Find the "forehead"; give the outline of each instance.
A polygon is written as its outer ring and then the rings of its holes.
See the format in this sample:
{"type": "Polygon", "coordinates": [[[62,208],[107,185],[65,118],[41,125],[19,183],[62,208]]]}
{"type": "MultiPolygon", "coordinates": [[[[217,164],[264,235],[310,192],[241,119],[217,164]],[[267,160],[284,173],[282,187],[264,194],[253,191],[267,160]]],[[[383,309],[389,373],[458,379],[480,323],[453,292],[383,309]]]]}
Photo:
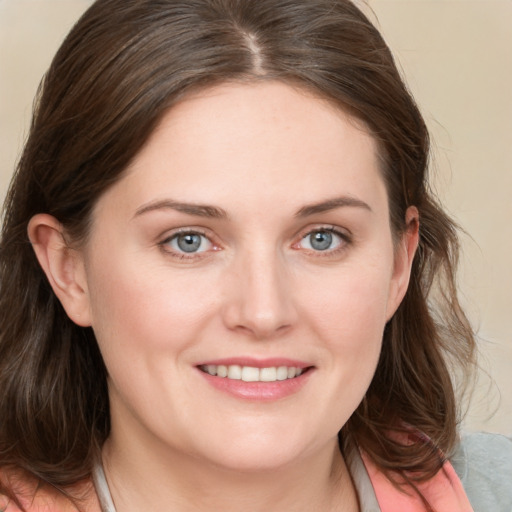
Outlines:
{"type": "Polygon", "coordinates": [[[295,210],[303,205],[334,194],[362,195],[370,199],[382,192],[383,186],[376,143],[363,123],[326,100],[317,97],[306,91],[278,82],[263,82],[249,84],[233,83],[214,87],[189,96],[167,112],[114,190],[122,188],[124,196],[140,203],[170,196],[189,201],[229,206],[254,204],[257,208],[288,205],[295,210]]]}

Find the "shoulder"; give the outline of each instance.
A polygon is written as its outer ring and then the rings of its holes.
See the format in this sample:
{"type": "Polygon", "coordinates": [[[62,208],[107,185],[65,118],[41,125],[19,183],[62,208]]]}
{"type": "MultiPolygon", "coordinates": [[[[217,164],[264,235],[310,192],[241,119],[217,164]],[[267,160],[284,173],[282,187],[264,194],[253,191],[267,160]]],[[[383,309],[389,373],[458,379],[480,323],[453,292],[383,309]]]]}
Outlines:
{"type": "Polygon", "coordinates": [[[454,454],[450,460],[462,483],[475,512],[486,512],[490,510],[497,512],[512,512],[512,438],[501,435],[480,432],[463,434],[454,454]]]}
{"type": "Polygon", "coordinates": [[[8,489],[15,495],[17,500],[23,507],[26,512],[100,512],[100,508],[92,481],[81,482],[68,491],[76,499],[71,499],[50,485],[42,483],[34,477],[23,471],[0,468],[0,512],[19,512],[23,510],[17,506],[15,502],[1,492],[8,489]]]}

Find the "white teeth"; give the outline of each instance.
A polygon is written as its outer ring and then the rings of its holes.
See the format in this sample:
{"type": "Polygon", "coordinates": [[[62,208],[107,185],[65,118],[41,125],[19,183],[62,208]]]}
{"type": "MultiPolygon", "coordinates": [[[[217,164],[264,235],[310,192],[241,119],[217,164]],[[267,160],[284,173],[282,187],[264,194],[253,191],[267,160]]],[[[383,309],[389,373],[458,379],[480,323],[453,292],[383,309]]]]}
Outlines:
{"type": "Polygon", "coordinates": [[[241,379],[246,382],[256,382],[260,380],[260,371],[258,368],[250,367],[243,367],[242,370],[241,379]]]}
{"type": "Polygon", "coordinates": [[[284,366],[281,366],[277,368],[277,380],[282,381],[282,380],[286,380],[288,377],[288,367],[284,366]]]}
{"type": "Polygon", "coordinates": [[[230,365],[228,368],[228,375],[227,373],[228,378],[236,380],[241,380],[242,376],[242,367],[237,365],[230,365]]]}
{"type": "MultiPolygon", "coordinates": [[[[216,375],[220,377],[227,377],[228,373],[228,367],[224,365],[218,365],[217,368],[216,375]]],[[[212,374],[215,375],[215,374],[216,373],[212,374]]],[[[210,365],[213,366],[215,365],[210,365]]]]}
{"type": "Polygon", "coordinates": [[[272,382],[277,380],[277,369],[274,367],[270,367],[268,368],[264,368],[260,369],[260,380],[264,382],[272,382]]]}
{"type": "Polygon", "coordinates": [[[294,378],[299,376],[303,373],[303,369],[295,367],[290,367],[284,366],[259,368],[247,366],[231,365],[204,365],[200,368],[210,375],[220,377],[236,380],[242,380],[246,382],[270,382],[281,381],[294,378]]]}

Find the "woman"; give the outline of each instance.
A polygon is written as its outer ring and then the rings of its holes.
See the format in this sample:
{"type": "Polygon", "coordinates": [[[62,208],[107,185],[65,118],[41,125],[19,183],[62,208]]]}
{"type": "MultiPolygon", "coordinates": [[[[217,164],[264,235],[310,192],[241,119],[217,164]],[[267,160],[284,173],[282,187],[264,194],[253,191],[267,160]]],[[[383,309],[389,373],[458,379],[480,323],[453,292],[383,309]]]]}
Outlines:
{"type": "MultiPolygon", "coordinates": [[[[428,134],[417,108],[402,82],[385,42],[361,12],[349,1],[99,0],[83,15],[58,52],[42,86],[31,132],[6,202],[1,249],[0,431],[1,479],[4,510],[195,510],[308,511],[465,510],[489,505],[489,492],[503,508],[511,504],[498,478],[485,486],[463,478],[464,467],[477,444],[458,443],[456,398],[449,370],[455,363],[463,375],[473,365],[474,336],[457,300],[454,278],[458,242],[453,224],[432,198],[427,186],[428,134]]],[[[487,452],[512,450],[505,438],[485,438],[487,452]]]]}

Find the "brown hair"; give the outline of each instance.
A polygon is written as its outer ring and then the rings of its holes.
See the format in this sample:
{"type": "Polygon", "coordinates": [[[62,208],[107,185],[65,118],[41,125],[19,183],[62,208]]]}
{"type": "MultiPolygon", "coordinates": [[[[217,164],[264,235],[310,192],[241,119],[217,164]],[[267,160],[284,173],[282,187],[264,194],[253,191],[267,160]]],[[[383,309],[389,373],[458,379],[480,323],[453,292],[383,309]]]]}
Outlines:
{"type": "Polygon", "coordinates": [[[28,220],[41,211],[55,216],[76,241],[87,238],[91,210],[102,193],[121,176],[167,110],[189,92],[227,81],[277,80],[297,85],[329,100],[363,120],[379,144],[394,234],[403,232],[406,207],[416,205],[420,215],[420,240],[407,295],[385,330],[381,357],[372,383],[362,403],[342,429],[341,436],[351,436],[387,474],[413,472],[419,480],[433,476],[442,463],[434,446],[449,454],[456,440],[457,413],[451,374],[452,362],[465,373],[473,359],[474,337],[456,298],[455,277],[458,244],[454,225],[437,204],[427,186],[429,139],[426,126],[396,67],[391,54],[378,31],[349,0],[98,0],[88,9],[63,43],[42,83],[29,136],[6,200],[0,252],[0,464],[21,468],[61,489],[89,476],[94,458],[109,433],[109,408],[105,369],[92,329],[79,327],[69,320],[38,265],[26,234],[28,220]],[[395,441],[388,432],[402,428],[422,431],[432,442],[406,446],[395,441]]]}

